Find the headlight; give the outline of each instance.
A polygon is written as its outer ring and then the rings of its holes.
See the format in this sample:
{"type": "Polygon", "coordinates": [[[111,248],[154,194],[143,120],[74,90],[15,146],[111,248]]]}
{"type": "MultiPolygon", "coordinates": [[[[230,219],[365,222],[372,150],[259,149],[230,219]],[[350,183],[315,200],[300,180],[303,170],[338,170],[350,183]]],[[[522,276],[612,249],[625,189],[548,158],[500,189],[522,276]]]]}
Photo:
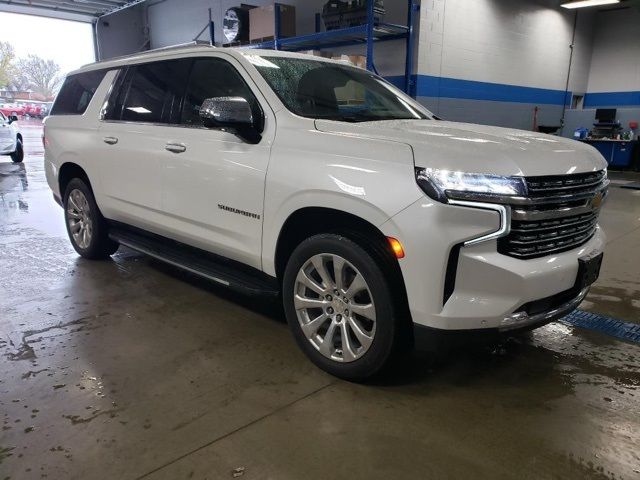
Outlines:
{"type": "Polygon", "coordinates": [[[456,197],[463,198],[475,194],[482,196],[500,195],[509,196],[523,196],[527,193],[523,177],[511,177],[486,174],[467,173],[456,171],[442,170],[427,168],[416,168],[416,179],[423,191],[432,198],[446,204],[448,197],[456,197]]]}

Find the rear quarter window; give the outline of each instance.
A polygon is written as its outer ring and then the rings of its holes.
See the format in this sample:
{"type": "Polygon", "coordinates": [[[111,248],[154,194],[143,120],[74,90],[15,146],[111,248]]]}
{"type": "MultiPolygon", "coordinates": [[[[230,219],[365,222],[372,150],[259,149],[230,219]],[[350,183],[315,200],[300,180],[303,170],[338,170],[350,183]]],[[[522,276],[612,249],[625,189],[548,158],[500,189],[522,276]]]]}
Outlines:
{"type": "Polygon", "coordinates": [[[51,115],[80,115],[84,114],[94,94],[107,72],[107,70],[97,70],[68,76],[60,90],[52,107],[51,115]]]}

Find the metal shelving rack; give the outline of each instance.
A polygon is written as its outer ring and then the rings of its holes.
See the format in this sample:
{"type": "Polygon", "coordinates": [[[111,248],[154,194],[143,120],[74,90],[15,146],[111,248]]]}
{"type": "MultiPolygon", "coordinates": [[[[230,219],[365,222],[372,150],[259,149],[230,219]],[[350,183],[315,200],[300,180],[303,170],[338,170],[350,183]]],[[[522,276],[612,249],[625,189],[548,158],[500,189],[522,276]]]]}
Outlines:
{"type": "Polygon", "coordinates": [[[294,51],[335,48],[345,46],[366,45],[366,66],[368,70],[377,73],[374,62],[374,44],[381,42],[405,39],[405,60],[404,89],[406,93],[411,94],[413,89],[413,71],[414,17],[420,6],[413,0],[407,0],[408,11],[406,25],[401,25],[374,21],[374,0],[367,0],[367,22],[361,25],[345,28],[325,31],[321,31],[321,15],[316,13],[315,24],[316,33],[292,37],[280,37],[280,4],[276,3],[274,8],[275,18],[274,38],[263,42],[241,45],[245,48],[268,49],[294,51]]]}

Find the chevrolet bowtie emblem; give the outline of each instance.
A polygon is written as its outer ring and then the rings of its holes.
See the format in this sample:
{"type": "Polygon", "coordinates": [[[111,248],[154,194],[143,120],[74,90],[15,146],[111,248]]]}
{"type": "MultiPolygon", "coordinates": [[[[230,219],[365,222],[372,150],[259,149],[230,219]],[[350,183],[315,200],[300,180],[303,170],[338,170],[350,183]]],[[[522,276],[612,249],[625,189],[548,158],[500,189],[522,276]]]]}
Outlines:
{"type": "Polygon", "coordinates": [[[603,196],[602,192],[599,192],[594,195],[590,202],[590,206],[595,210],[598,209],[601,205],[602,204],[603,196]]]}

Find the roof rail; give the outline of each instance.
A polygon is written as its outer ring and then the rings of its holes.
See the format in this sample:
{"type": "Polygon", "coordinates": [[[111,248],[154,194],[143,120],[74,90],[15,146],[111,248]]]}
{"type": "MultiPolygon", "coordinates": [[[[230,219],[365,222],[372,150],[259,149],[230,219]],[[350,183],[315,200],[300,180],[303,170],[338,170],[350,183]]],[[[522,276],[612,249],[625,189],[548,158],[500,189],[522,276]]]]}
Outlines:
{"type": "Polygon", "coordinates": [[[200,40],[196,40],[194,41],[157,48],[120,56],[114,57],[83,65],[81,68],[119,60],[124,60],[130,58],[148,54],[169,51],[178,50],[196,47],[207,48],[217,48],[208,42],[200,40]]]}

